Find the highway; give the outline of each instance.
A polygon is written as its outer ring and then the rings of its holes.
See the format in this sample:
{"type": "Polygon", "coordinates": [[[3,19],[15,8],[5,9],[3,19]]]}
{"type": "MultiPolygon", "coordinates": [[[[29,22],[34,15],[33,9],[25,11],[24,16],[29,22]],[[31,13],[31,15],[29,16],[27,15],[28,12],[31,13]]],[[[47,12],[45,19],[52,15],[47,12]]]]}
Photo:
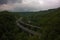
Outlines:
{"type": "Polygon", "coordinates": [[[25,26],[28,26],[34,28],[40,29],[40,27],[31,25],[23,22],[23,20],[22,22],[23,17],[20,17],[16,22],[20,29],[21,27],[22,30],[34,35],[37,34],[35,35],[39,35],[41,34],[37,32],[29,29],[25,26]]]}

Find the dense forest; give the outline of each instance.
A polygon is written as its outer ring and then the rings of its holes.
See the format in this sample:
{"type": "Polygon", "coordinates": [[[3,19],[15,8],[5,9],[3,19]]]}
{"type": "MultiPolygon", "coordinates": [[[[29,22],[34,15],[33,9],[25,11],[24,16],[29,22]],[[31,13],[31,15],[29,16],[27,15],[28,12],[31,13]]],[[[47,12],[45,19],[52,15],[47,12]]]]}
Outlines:
{"type": "MultiPolygon", "coordinates": [[[[32,12],[12,12],[4,11],[0,12],[0,40],[60,40],[60,8],[56,8],[58,9],[52,9],[44,11],[32,12]],[[37,29],[37,31],[39,31],[41,35],[32,35],[24,31],[20,28],[17,26],[16,21],[17,20],[21,17],[23,17],[22,21],[28,24],[38,26],[40,27],[40,30],[37,29]],[[30,22],[29,23],[29,21],[30,21],[30,22]]],[[[35,29],[34,28],[34,30],[35,30],[35,29]]]]}

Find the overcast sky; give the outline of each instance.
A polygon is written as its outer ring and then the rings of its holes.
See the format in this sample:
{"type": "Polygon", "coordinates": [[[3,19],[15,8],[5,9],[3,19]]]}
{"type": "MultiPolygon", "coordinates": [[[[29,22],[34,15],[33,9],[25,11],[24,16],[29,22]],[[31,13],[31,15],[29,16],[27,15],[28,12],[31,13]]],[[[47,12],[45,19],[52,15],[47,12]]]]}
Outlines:
{"type": "Polygon", "coordinates": [[[15,11],[21,12],[24,11],[37,11],[50,9],[56,8],[60,7],[60,0],[0,0],[0,12],[2,10],[15,11]]]}

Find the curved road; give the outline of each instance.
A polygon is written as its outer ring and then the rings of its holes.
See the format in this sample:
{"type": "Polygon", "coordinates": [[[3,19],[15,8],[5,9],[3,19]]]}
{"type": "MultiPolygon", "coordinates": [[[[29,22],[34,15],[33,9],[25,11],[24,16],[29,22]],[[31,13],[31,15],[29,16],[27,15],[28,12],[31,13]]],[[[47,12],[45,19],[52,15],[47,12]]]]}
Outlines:
{"type": "Polygon", "coordinates": [[[24,26],[24,25],[32,27],[37,28],[41,29],[40,28],[40,27],[35,26],[25,23],[22,21],[23,17],[20,17],[16,22],[19,27],[20,28],[25,31],[34,35],[34,34],[39,35],[40,35],[40,33],[36,32],[25,27],[24,26]],[[21,25],[22,23],[23,25],[21,25]]]}

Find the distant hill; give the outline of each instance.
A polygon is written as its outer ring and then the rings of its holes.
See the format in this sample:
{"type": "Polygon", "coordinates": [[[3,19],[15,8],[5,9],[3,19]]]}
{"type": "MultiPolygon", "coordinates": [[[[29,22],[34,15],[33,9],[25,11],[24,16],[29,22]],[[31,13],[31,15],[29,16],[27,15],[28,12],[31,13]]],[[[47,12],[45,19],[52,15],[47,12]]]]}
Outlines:
{"type": "MultiPolygon", "coordinates": [[[[48,20],[52,19],[54,17],[58,17],[59,20],[60,10],[60,8],[56,9],[52,9],[47,11],[40,12],[33,14],[27,18],[31,18],[28,20],[30,20],[35,23],[36,21],[37,23],[35,25],[37,24],[38,25],[45,23],[45,25],[47,21],[48,23],[48,20]]],[[[57,19],[56,18],[56,20],[57,20],[57,19]]]]}
{"type": "Polygon", "coordinates": [[[0,11],[1,12],[7,12],[11,13],[18,14],[25,16],[32,15],[37,14],[35,15],[40,14],[46,14],[52,12],[56,11],[54,10],[60,9],[60,8],[56,8],[58,9],[52,9],[42,11],[32,12],[11,12],[4,10],[6,11],[0,11]]]}

